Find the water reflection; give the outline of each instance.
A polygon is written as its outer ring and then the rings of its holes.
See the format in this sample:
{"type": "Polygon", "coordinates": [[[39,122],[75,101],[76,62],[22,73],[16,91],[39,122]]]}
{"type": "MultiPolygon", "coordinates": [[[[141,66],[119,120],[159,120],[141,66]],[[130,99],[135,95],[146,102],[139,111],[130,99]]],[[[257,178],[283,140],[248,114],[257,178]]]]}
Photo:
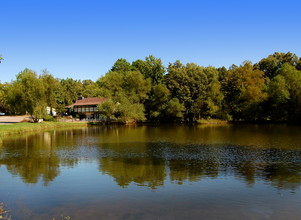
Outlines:
{"type": "Polygon", "coordinates": [[[164,160],[157,159],[151,160],[148,158],[126,158],[122,157],[116,158],[110,158],[101,158],[100,163],[100,170],[104,173],[113,176],[118,185],[122,187],[128,186],[129,184],[133,182],[140,186],[147,186],[154,189],[158,187],[163,185],[166,175],[165,168],[165,164],[164,160]]]}
{"type": "Polygon", "coordinates": [[[21,138],[15,138],[8,141],[4,141],[1,148],[0,165],[6,165],[7,170],[13,175],[18,175],[23,179],[25,183],[37,183],[41,177],[46,186],[49,182],[55,179],[60,173],[59,168],[60,161],[58,156],[56,152],[56,143],[52,141],[54,137],[47,133],[43,133],[34,137],[28,136],[21,138]],[[9,143],[7,148],[6,145],[7,143],[9,143]]]}
{"type": "MultiPolygon", "coordinates": [[[[301,180],[301,150],[291,151],[280,149],[264,149],[251,147],[214,145],[189,145],[169,143],[159,143],[161,144],[148,143],[143,146],[145,149],[142,155],[137,152],[117,152],[111,153],[100,159],[100,169],[101,171],[114,177],[116,181],[120,186],[124,186],[128,185],[132,182],[138,185],[143,185],[155,188],[162,185],[167,176],[172,181],[181,185],[184,181],[193,182],[198,181],[205,177],[215,178],[219,176],[233,176],[244,181],[247,185],[251,186],[255,184],[256,180],[262,180],[279,189],[287,188],[295,191],[300,186],[301,180]]],[[[115,149],[113,144],[111,149],[115,149]]],[[[138,148],[140,152],[142,148],[138,148]]],[[[135,145],[134,142],[131,146],[135,145]]]]}
{"type": "Polygon", "coordinates": [[[301,151],[300,128],[285,126],[264,126],[245,125],[241,126],[204,127],[196,126],[159,126],[107,127],[45,132],[33,135],[3,139],[0,143],[0,165],[4,165],[12,175],[21,177],[24,182],[34,184],[41,180],[46,186],[58,176],[62,167],[75,168],[82,163],[97,163],[100,171],[93,175],[111,175],[118,185],[124,188],[132,184],[139,186],[144,186],[154,189],[165,185],[166,181],[178,184],[200,181],[204,178],[216,178],[220,176],[227,176],[241,180],[249,186],[253,186],[258,181],[263,181],[278,189],[289,189],[295,191],[301,186],[301,151]]]}

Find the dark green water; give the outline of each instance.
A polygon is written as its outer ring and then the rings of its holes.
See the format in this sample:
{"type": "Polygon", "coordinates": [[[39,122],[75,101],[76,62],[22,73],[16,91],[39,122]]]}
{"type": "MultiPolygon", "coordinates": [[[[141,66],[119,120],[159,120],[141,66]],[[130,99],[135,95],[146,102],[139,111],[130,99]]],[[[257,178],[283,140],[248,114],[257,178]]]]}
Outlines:
{"type": "Polygon", "coordinates": [[[0,202],[4,202],[9,210],[13,220],[22,219],[62,219],[62,216],[70,216],[70,219],[209,219],[301,219],[301,127],[280,125],[243,125],[210,127],[206,126],[162,126],[143,126],[87,128],[62,131],[52,131],[19,137],[12,137],[0,140],[0,202]]]}

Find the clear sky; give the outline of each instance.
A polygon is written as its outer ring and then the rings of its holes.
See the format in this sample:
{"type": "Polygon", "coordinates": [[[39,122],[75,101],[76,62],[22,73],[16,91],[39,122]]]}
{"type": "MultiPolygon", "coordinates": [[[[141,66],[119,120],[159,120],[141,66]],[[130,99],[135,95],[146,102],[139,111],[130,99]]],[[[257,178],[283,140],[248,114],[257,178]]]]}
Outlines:
{"type": "Polygon", "coordinates": [[[197,0],[109,0],[105,1],[99,0],[0,0],[0,53],[4,59],[0,66],[0,82],[9,82],[14,79],[16,74],[26,67],[35,70],[39,75],[42,69],[46,69],[57,78],[89,79],[96,80],[107,72],[118,58],[124,58],[131,62],[137,59],[143,59],[150,54],[162,59],[165,65],[178,59],[183,63],[194,62],[203,66],[211,65],[217,67],[224,66],[228,68],[231,64],[239,65],[245,60],[256,62],[274,52],[292,52],[301,57],[301,1],[285,0],[254,0],[250,1],[216,0],[207,1],[197,0]]]}

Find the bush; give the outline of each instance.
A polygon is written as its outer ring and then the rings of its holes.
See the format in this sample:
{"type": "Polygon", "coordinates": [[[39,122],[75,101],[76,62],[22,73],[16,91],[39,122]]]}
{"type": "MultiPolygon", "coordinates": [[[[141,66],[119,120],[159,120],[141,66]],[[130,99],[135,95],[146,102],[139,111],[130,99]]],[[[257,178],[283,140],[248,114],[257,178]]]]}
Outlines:
{"type": "Polygon", "coordinates": [[[53,116],[49,115],[46,115],[43,117],[44,121],[55,121],[55,118],[53,116]]]}

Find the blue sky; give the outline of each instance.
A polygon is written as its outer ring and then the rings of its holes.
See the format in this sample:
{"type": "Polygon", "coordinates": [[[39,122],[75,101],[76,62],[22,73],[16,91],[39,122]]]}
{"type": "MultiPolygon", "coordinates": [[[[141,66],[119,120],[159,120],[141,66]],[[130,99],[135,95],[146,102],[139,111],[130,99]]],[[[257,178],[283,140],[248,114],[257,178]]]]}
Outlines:
{"type": "Polygon", "coordinates": [[[17,74],[26,67],[35,70],[39,75],[42,69],[46,69],[57,78],[89,79],[96,80],[107,72],[118,58],[124,58],[131,62],[137,59],[143,59],[150,54],[161,59],[165,65],[179,59],[182,63],[193,62],[203,66],[228,67],[232,64],[240,65],[245,59],[255,62],[275,52],[292,52],[301,57],[301,2],[292,0],[280,1],[275,0],[233,1],[169,0],[110,0],[104,1],[98,0],[0,0],[0,52],[5,60],[0,65],[0,82],[9,82],[14,79],[17,74]]]}

